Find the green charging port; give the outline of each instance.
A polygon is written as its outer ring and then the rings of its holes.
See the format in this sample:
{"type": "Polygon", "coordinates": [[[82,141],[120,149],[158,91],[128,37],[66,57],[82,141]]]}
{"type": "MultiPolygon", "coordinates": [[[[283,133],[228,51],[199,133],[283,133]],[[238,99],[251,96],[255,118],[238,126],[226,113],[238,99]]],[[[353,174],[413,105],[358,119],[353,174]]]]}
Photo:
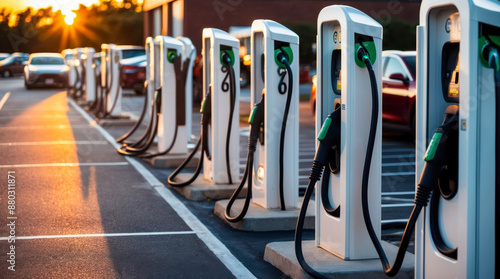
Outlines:
{"type": "Polygon", "coordinates": [[[169,49],[167,53],[167,58],[168,62],[173,63],[174,58],[177,57],[177,51],[175,50],[169,49]]]}
{"type": "Polygon", "coordinates": [[[278,54],[282,52],[283,52],[288,62],[288,64],[292,64],[293,58],[293,52],[290,46],[282,46],[276,49],[275,49],[274,53],[275,63],[280,67],[285,68],[285,64],[281,61],[278,61],[278,54]]]}
{"type": "Polygon", "coordinates": [[[439,132],[436,132],[433,136],[431,140],[430,144],[424,156],[424,160],[427,162],[433,160],[438,147],[440,141],[443,134],[439,132]]]}
{"type": "Polygon", "coordinates": [[[362,68],[366,68],[364,61],[360,60],[357,54],[357,50],[361,47],[363,47],[367,53],[368,57],[368,58],[371,62],[372,66],[375,62],[377,57],[376,56],[376,47],[372,37],[367,36],[358,34],[355,34],[355,40],[354,55],[355,61],[358,66],[362,68]]]}
{"type": "Polygon", "coordinates": [[[221,65],[226,66],[224,67],[229,67],[229,65],[230,63],[232,67],[233,65],[234,67],[235,57],[234,53],[232,49],[223,49],[225,50],[221,50],[220,55],[220,61],[221,65]],[[225,55],[223,54],[225,54],[229,55],[230,59],[230,61],[227,61],[224,57],[225,55]]]}
{"type": "Polygon", "coordinates": [[[327,117],[324,122],[322,126],[321,130],[317,138],[320,142],[321,141],[325,138],[327,133],[328,133],[329,128],[332,122],[332,119],[329,117],[327,117]]]}
{"type": "Polygon", "coordinates": [[[495,60],[496,69],[494,70],[499,71],[500,71],[500,55],[498,52],[497,48],[492,48],[488,53],[484,53],[485,48],[489,45],[492,44],[500,47],[500,36],[488,36],[488,38],[485,36],[481,36],[479,39],[479,55],[481,64],[485,67],[490,68],[491,68],[492,62],[491,60],[495,60]]]}

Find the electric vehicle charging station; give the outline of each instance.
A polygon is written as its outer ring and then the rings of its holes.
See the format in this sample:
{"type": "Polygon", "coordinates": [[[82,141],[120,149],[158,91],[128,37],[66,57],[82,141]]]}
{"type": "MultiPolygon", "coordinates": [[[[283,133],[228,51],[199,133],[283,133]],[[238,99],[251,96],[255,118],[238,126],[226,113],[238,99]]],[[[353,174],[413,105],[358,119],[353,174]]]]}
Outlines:
{"type": "Polygon", "coordinates": [[[160,153],[170,149],[169,154],[187,154],[187,148],[186,118],[192,117],[185,112],[186,100],[184,86],[179,83],[179,79],[177,75],[181,74],[175,71],[176,64],[181,70],[183,56],[182,55],[184,45],[178,40],[172,37],[164,36],[157,36],[154,40],[160,44],[161,53],[160,56],[160,64],[161,96],[161,107],[158,125],[158,148],[160,153]]]}
{"type": "MultiPolygon", "coordinates": [[[[318,137],[316,143],[316,153],[311,171],[309,184],[305,194],[296,229],[294,242],[272,243],[267,245],[264,258],[289,276],[307,276],[306,272],[315,277],[322,278],[330,277],[341,278],[348,277],[371,278],[384,276],[378,262],[372,259],[379,258],[367,229],[363,212],[363,185],[369,184],[368,192],[369,202],[364,204],[369,208],[374,229],[374,238],[381,239],[381,116],[382,30],[382,26],[373,19],[355,8],[341,5],[324,7],[318,16],[317,55],[316,133],[318,137]],[[315,241],[303,241],[302,236],[306,211],[315,186],[315,241]]],[[[410,278],[413,274],[412,256],[407,255],[400,276],[410,278]]],[[[384,242],[384,248],[390,251],[391,257],[395,255],[398,248],[384,242]]]]}
{"type": "Polygon", "coordinates": [[[73,59],[74,68],[76,76],[75,83],[73,84],[74,96],[72,96],[76,99],[83,97],[83,83],[84,85],[83,76],[84,67],[83,63],[82,56],[84,53],[84,49],[82,48],[75,48],[74,50],[73,48],[73,53],[74,61],[73,59]]]}
{"type": "Polygon", "coordinates": [[[240,92],[239,81],[240,65],[238,60],[239,46],[239,41],[235,38],[224,31],[213,28],[205,28],[203,31],[203,41],[202,41],[204,57],[203,58],[203,87],[204,97],[211,89],[211,111],[212,115],[210,124],[208,145],[210,150],[211,158],[203,157],[203,178],[214,184],[231,184],[239,180],[239,98],[240,92]],[[223,58],[223,53],[227,53],[232,59],[232,66],[224,65],[222,60],[223,58]],[[230,82],[234,82],[233,111],[235,114],[231,116],[231,88],[230,82]],[[229,67],[234,68],[234,80],[229,80],[230,76],[229,67]]]}
{"type": "Polygon", "coordinates": [[[252,23],[251,40],[251,71],[252,75],[251,84],[251,107],[253,107],[264,98],[264,121],[261,138],[257,145],[257,149],[254,156],[254,165],[256,171],[252,173],[253,179],[252,199],[254,203],[268,209],[280,208],[280,160],[280,134],[288,96],[290,93],[291,96],[284,139],[283,165],[281,167],[287,174],[282,176],[284,188],[283,197],[286,208],[298,208],[298,174],[299,114],[299,54],[299,38],[295,33],[278,23],[270,20],[256,20],[252,23]],[[277,58],[277,51],[282,51],[286,53],[294,77],[292,84],[288,84],[285,77],[281,76],[285,70],[285,66],[277,58]],[[279,92],[280,87],[292,87],[292,92],[279,92]]]}
{"type": "Polygon", "coordinates": [[[101,47],[102,51],[101,74],[101,85],[104,89],[105,107],[108,116],[117,118],[121,116],[122,94],[122,90],[120,84],[120,71],[119,64],[122,54],[120,49],[116,48],[114,44],[102,44],[101,47]]]}
{"type": "Polygon", "coordinates": [[[85,101],[89,103],[94,102],[96,97],[96,81],[94,73],[93,64],[93,60],[95,52],[95,48],[87,47],[83,49],[83,55],[81,56],[83,65],[82,66],[85,73],[83,81],[84,83],[85,101]]]}
{"type": "Polygon", "coordinates": [[[239,96],[240,90],[238,81],[239,73],[238,52],[239,54],[239,41],[224,31],[212,28],[204,28],[203,33],[203,87],[204,97],[201,107],[201,133],[195,147],[188,156],[168,178],[169,185],[191,200],[221,199],[230,197],[237,186],[232,184],[239,179],[239,96]],[[197,151],[201,146],[201,155],[194,174],[180,174],[181,171],[193,161],[197,151]],[[199,174],[203,169],[203,179],[199,178],[199,174]]]}
{"type": "MultiPolygon", "coordinates": [[[[340,149],[333,154],[338,155],[337,170],[333,173],[327,171],[322,179],[329,179],[328,202],[338,209],[337,213],[329,214],[324,208],[319,185],[316,191],[316,245],[346,260],[368,259],[378,257],[372,246],[364,224],[361,209],[361,174],[365,159],[370,124],[371,102],[365,101],[370,90],[370,80],[366,67],[360,67],[356,59],[356,51],[360,40],[365,40],[370,56],[377,79],[380,100],[381,100],[382,42],[382,27],[374,20],[356,9],[344,6],[331,6],[323,9],[318,16],[318,67],[316,121],[316,133],[319,134],[323,123],[330,113],[339,108],[341,109],[340,132],[340,149]]],[[[369,180],[371,197],[381,197],[381,114],[379,114],[377,133],[372,160],[369,180]]],[[[378,237],[380,237],[380,199],[372,199],[369,204],[378,237]]]]}
{"type": "MultiPolygon", "coordinates": [[[[229,201],[220,201],[216,203],[215,213],[235,228],[243,230],[263,231],[284,230],[291,230],[295,227],[296,219],[298,215],[298,180],[299,108],[299,37],[292,31],[280,24],[271,20],[256,20],[252,22],[251,33],[251,105],[254,109],[250,117],[249,145],[246,166],[242,181],[229,201]],[[248,183],[247,197],[243,200],[235,200],[246,182],[248,176],[248,183]],[[231,213],[233,206],[237,214],[231,213]]],[[[311,223],[314,217],[309,215],[311,223]]]]}
{"type": "Polygon", "coordinates": [[[500,3],[496,1],[471,1],[463,0],[451,2],[442,0],[434,1],[423,0],[420,12],[420,25],[417,29],[418,78],[417,83],[417,149],[416,170],[417,176],[425,170],[423,157],[428,164],[428,156],[432,151],[440,133],[437,129],[451,111],[459,111],[453,134],[448,135],[450,146],[446,164],[440,172],[438,182],[434,189],[429,206],[425,208],[417,225],[415,240],[415,278],[498,278],[498,226],[499,140],[499,87],[500,13],[500,3]]]}
{"type": "MultiPolygon", "coordinates": [[[[147,37],[145,45],[147,62],[146,73],[146,80],[148,84],[146,89],[147,99],[149,103],[154,99],[155,91],[161,86],[160,65],[160,55],[161,51],[160,47],[160,43],[156,41],[154,37],[147,37]]],[[[146,115],[150,115],[152,113],[149,104],[147,107],[146,115]]]]}
{"type": "Polygon", "coordinates": [[[186,66],[188,67],[185,85],[186,111],[186,132],[188,140],[193,137],[192,132],[192,119],[191,114],[192,116],[193,94],[193,69],[196,58],[196,49],[194,45],[190,39],[186,37],[177,37],[176,39],[180,41],[183,45],[182,56],[183,60],[190,59],[189,65],[186,66]]]}

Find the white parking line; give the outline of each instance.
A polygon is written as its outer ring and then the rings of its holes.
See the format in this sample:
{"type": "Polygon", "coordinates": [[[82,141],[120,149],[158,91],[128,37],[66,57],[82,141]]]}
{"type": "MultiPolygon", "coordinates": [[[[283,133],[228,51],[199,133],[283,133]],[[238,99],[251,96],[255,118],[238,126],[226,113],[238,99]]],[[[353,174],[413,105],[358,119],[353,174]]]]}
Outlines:
{"type": "Polygon", "coordinates": [[[413,202],[414,200],[415,199],[402,198],[386,196],[384,196],[383,195],[382,200],[387,201],[391,201],[408,202],[413,202]]]}
{"type": "Polygon", "coordinates": [[[413,157],[414,159],[415,155],[416,154],[412,153],[410,154],[401,154],[387,155],[383,155],[382,158],[385,159],[402,158],[408,158],[413,157]]]}
{"type": "MultiPolygon", "coordinates": [[[[390,219],[386,220],[382,220],[381,223],[381,224],[396,223],[405,223],[409,220],[407,219],[390,219]]],[[[402,234],[398,232],[398,233],[395,234],[397,235],[402,234]]],[[[386,235],[385,232],[384,235],[386,235]]]]}
{"type": "MultiPolygon", "coordinates": [[[[214,254],[232,273],[236,278],[256,278],[229,250],[224,244],[211,233],[208,229],[175,195],[148,170],[134,158],[126,157],[125,158],[144,178],[160,195],[196,234],[214,254]]],[[[68,99],[69,103],[114,146],[118,149],[119,145],[111,135],[100,126],[96,124],[94,120],[71,99],[68,99]]]]}
{"type": "Polygon", "coordinates": [[[415,164],[415,162],[413,161],[411,162],[404,162],[388,163],[382,163],[382,167],[386,167],[403,166],[414,166],[415,164]]]}
{"type": "Polygon", "coordinates": [[[387,173],[382,173],[382,177],[391,176],[406,176],[415,175],[415,172],[385,172],[387,173]]]}
{"type": "Polygon", "coordinates": [[[106,145],[109,143],[106,141],[42,141],[38,142],[16,142],[4,143],[0,143],[0,146],[20,146],[41,145],[106,145]]]}
{"type": "Polygon", "coordinates": [[[11,94],[10,92],[7,92],[0,101],[0,111],[4,105],[11,94]]]}
{"type": "Polygon", "coordinates": [[[42,167],[72,167],[93,166],[125,166],[130,164],[127,162],[88,162],[86,163],[56,163],[34,164],[28,164],[6,165],[0,165],[0,168],[21,168],[42,167]]]}
{"type": "Polygon", "coordinates": [[[386,208],[403,207],[412,207],[415,205],[412,203],[405,203],[403,204],[382,204],[381,206],[382,208],[386,208]]]}
{"type": "Polygon", "coordinates": [[[402,191],[398,192],[382,192],[382,196],[386,196],[401,195],[413,195],[416,193],[413,191],[402,191]]]}
{"type": "MultiPolygon", "coordinates": [[[[148,232],[126,233],[114,233],[92,234],[66,235],[56,235],[34,236],[16,236],[16,240],[23,240],[44,239],[70,238],[103,237],[115,237],[138,236],[152,236],[175,235],[182,235],[195,234],[195,231],[174,231],[172,232],[148,232]]],[[[8,237],[0,237],[0,241],[8,240],[8,237]]]]}

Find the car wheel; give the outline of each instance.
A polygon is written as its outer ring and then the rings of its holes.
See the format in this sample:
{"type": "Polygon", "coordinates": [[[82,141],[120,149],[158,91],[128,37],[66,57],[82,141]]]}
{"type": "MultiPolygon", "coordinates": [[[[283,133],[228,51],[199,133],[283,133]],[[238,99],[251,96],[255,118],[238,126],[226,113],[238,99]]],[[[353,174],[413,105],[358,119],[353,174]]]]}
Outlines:
{"type": "Polygon", "coordinates": [[[8,78],[6,77],[11,77],[12,75],[12,74],[9,70],[5,70],[2,72],[2,76],[8,78]]]}
{"type": "Polygon", "coordinates": [[[250,82],[250,74],[248,70],[244,69],[242,69],[240,73],[240,87],[243,87],[241,88],[248,86],[250,82]]]}

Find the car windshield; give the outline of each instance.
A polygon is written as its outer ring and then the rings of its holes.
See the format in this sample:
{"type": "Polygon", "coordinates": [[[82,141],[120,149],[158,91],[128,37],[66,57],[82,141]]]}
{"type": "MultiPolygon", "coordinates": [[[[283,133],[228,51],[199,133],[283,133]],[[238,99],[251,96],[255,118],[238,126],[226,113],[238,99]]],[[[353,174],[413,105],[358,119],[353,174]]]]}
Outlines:
{"type": "Polygon", "coordinates": [[[403,59],[407,64],[409,69],[410,70],[413,77],[416,77],[416,73],[415,75],[416,69],[416,56],[404,56],[403,59]]]}
{"type": "Polygon", "coordinates": [[[14,56],[10,56],[6,58],[0,62],[0,65],[5,65],[9,64],[13,62],[15,57],[14,56]]]}
{"type": "Polygon", "coordinates": [[[62,58],[60,57],[33,57],[31,61],[31,64],[34,65],[64,65],[64,62],[62,58]]]}
{"type": "Polygon", "coordinates": [[[131,49],[127,50],[122,50],[122,59],[126,59],[138,56],[145,55],[145,50],[143,49],[131,49]]]}

